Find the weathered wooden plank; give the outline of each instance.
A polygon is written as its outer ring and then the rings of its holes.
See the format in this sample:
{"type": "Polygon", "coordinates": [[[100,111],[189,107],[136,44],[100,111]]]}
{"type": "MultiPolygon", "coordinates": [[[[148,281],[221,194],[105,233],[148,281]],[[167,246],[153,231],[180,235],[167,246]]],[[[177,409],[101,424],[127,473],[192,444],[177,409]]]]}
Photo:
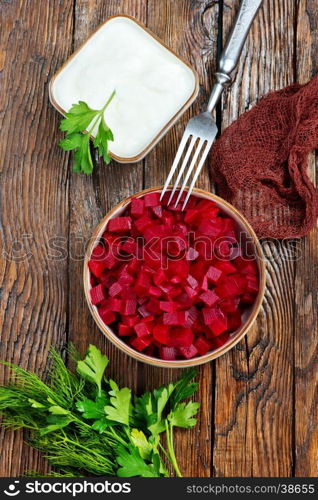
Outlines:
{"type": "MultiPolygon", "coordinates": [[[[49,2],[16,0],[12,2],[2,2],[0,6],[1,24],[0,67],[1,91],[0,95],[1,121],[0,163],[1,189],[1,241],[3,252],[0,267],[1,307],[0,326],[1,330],[0,359],[6,359],[38,373],[45,371],[50,343],[59,346],[66,341],[67,274],[67,261],[49,251],[53,238],[61,237],[64,245],[67,238],[68,216],[68,172],[65,154],[57,147],[58,135],[58,115],[48,103],[48,81],[55,70],[69,54],[71,49],[72,15],[72,1],[53,1],[49,2]],[[23,258],[25,252],[30,254],[23,258]]],[[[24,444],[22,433],[0,432],[0,476],[17,476],[26,470],[47,470],[46,461],[24,444]]],[[[1,369],[1,377],[7,379],[8,372],[1,369]]]]}
{"type": "MultiPolygon", "coordinates": [[[[218,5],[207,1],[165,0],[149,0],[147,25],[173,49],[191,63],[198,72],[200,81],[200,94],[196,102],[185,115],[146,159],[145,168],[145,187],[150,187],[156,185],[162,185],[169,171],[187,120],[194,114],[200,112],[206,102],[211,86],[211,75],[216,58],[218,9],[218,5]]],[[[201,403],[200,417],[197,427],[191,431],[179,431],[176,437],[177,453],[181,469],[185,476],[210,476],[211,458],[211,445],[212,395],[213,391],[212,378],[212,364],[199,368],[199,392],[196,397],[201,403]]],[[[146,366],[141,369],[147,386],[151,388],[176,378],[178,372],[170,370],[160,370],[156,368],[146,366]]],[[[197,185],[203,188],[210,189],[208,170],[204,168],[197,185]]]]}
{"type": "MultiPolygon", "coordinates": [[[[287,476],[292,473],[293,373],[294,264],[282,258],[286,244],[267,242],[262,245],[268,258],[268,285],[262,310],[255,325],[244,340],[232,351],[218,360],[216,367],[215,428],[214,453],[214,472],[216,476],[287,476]]],[[[222,128],[226,127],[242,113],[254,105],[259,98],[271,89],[277,89],[293,82],[293,27],[296,3],[287,1],[265,0],[263,6],[255,20],[241,57],[235,81],[222,102],[222,128]]],[[[223,34],[225,40],[233,21],[238,2],[233,0],[225,0],[223,15],[223,34]]]]}
{"type": "MultiPolygon", "coordinates": [[[[143,162],[125,165],[114,162],[106,166],[102,161],[97,162],[92,176],[71,175],[70,188],[70,254],[81,255],[78,261],[70,258],[69,267],[69,325],[70,337],[83,353],[87,347],[88,343],[94,343],[100,347],[106,352],[110,359],[109,373],[120,383],[136,387],[137,379],[137,362],[126,356],[105,339],[94,323],[87,306],[84,295],[82,278],[83,262],[82,258],[85,246],[97,224],[110,208],[127,196],[143,188],[143,162]]],[[[138,0],[117,0],[112,2],[95,0],[77,0],[75,12],[75,48],[85,41],[98,25],[102,23],[109,16],[122,13],[134,16],[142,22],[146,22],[146,2],[138,0]]]]}
{"type": "MultiPolygon", "coordinates": [[[[318,473],[318,452],[317,448],[318,438],[318,345],[317,341],[318,325],[317,305],[318,301],[318,232],[315,228],[306,238],[302,238],[298,246],[295,279],[295,355],[294,359],[295,367],[295,464],[294,468],[295,476],[316,477],[318,473]]],[[[300,0],[297,11],[296,38],[296,80],[304,84],[318,71],[318,46],[316,34],[318,26],[317,5],[313,0],[300,0]]],[[[315,154],[312,154],[309,160],[309,172],[312,179],[316,183],[317,175],[315,154]]]]}

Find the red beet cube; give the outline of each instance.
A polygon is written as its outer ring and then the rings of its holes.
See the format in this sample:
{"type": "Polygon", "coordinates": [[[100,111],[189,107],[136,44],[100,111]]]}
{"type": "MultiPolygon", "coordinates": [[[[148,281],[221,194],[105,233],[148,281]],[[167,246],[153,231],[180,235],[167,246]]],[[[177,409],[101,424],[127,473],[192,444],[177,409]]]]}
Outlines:
{"type": "Polygon", "coordinates": [[[133,329],[127,325],[123,324],[120,324],[118,328],[118,335],[121,336],[129,336],[133,334],[133,329]]]}
{"type": "Polygon", "coordinates": [[[134,327],[136,324],[140,322],[140,320],[139,316],[135,315],[131,316],[125,316],[123,319],[123,323],[128,326],[130,327],[134,327]]]}
{"type": "Polygon", "coordinates": [[[103,308],[99,308],[98,312],[103,322],[107,325],[113,323],[116,319],[116,314],[108,309],[103,308]]]}
{"type": "Polygon", "coordinates": [[[135,337],[130,343],[130,345],[140,352],[147,348],[152,342],[152,340],[153,340],[151,335],[147,335],[149,336],[137,337],[135,337]]]}
{"type": "Polygon", "coordinates": [[[226,299],[222,299],[219,304],[219,306],[224,312],[229,313],[236,312],[239,306],[240,300],[240,298],[238,297],[230,297],[226,299]]]}
{"type": "Polygon", "coordinates": [[[186,312],[186,322],[184,326],[187,328],[188,328],[192,327],[194,323],[195,323],[199,316],[199,310],[194,306],[193,306],[187,311],[186,312]]]}
{"type": "Polygon", "coordinates": [[[125,300],[123,305],[122,312],[123,315],[127,315],[128,316],[136,314],[137,302],[135,298],[131,298],[133,299],[129,299],[125,300]]]}
{"type": "Polygon", "coordinates": [[[177,325],[184,326],[186,322],[187,317],[186,316],[186,312],[184,311],[175,311],[177,312],[168,313],[164,313],[163,316],[163,324],[172,326],[173,325],[177,325]]]}
{"type": "Polygon", "coordinates": [[[168,344],[169,340],[169,327],[165,325],[155,325],[153,329],[153,338],[161,344],[168,344]]]}
{"type": "Polygon", "coordinates": [[[103,272],[106,268],[106,264],[105,261],[91,260],[89,260],[88,265],[89,268],[92,274],[98,278],[100,277],[103,272]]]}
{"type": "Polygon", "coordinates": [[[214,350],[220,347],[226,343],[229,339],[230,337],[229,333],[222,333],[222,334],[218,336],[211,339],[211,346],[213,350],[214,350]]]}
{"type": "Polygon", "coordinates": [[[194,345],[191,345],[187,347],[179,347],[179,351],[182,356],[187,359],[190,359],[194,357],[198,354],[198,350],[197,349],[194,345]]]}
{"type": "Polygon", "coordinates": [[[221,261],[217,261],[214,263],[214,267],[222,271],[223,274],[226,275],[236,273],[236,269],[234,265],[230,262],[225,260],[219,260],[221,261]]]}
{"type": "Polygon", "coordinates": [[[143,233],[145,230],[147,228],[153,224],[153,220],[149,217],[145,215],[140,218],[134,221],[134,224],[137,229],[140,233],[143,233]]]}
{"type": "Polygon", "coordinates": [[[246,275],[247,281],[246,293],[257,294],[259,289],[258,280],[257,276],[253,275],[246,275]]]}
{"type": "Polygon", "coordinates": [[[226,280],[223,280],[221,284],[218,285],[216,292],[221,298],[226,298],[231,296],[235,296],[244,294],[246,289],[247,283],[246,277],[242,274],[236,273],[226,277],[226,280]]]}
{"type": "Polygon", "coordinates": [[[142,337],[150,335],[151,331],[151,329],[148,324],[144,322],[141,322],[134,325],[134,329],[138,337],[142,337]]]}
{"type": "Polygon", "coordinates": [[[234,261],[234,264],[241,273],[246,274],[253,275],[257,275],[258,273],[257,264],[255,260],[253,259],[249,259],[241,257],[237,257],[234,261]]]}
{"type": "Polygon", "coordinates": [[[113,297],[111,297],[109,301],[109,309],[112,311],[116,312],[121,313],[123,308],[123,301],[120,299],[113,297]]]}
{"type": "Polygon", "coordinates": [[[162,289],[161,291],[158,287],[152,286],[150,286],[149,289],[149,295],[155,297],[160,297],[162,294],[162,289]]]}
{"type": "Polygon", "coordinates": [[[187,279],[187,283],[193,288],[197,288],[198,286],[198,282],[192,275],[188,275],[187,279]]]}
{"type": "Polygon", "coordinates": [[[109,293],[110,297],[114,297],[120,294],[121,293],[123,288],[122,287],[118,282],[114,282],[109,288],[109,293]]]}
{"type": "Polygon", "coordinates": [[[132,222],[130,217],[113,217],[115,218],[110,219],[108,223],[108,231],[116,233],[120,233],[129,231],[131,228],[131,224],[132,222]]]}
{"type": "Polygon", "coordinates": [[[158,206],[160,203],[160,193],[147,193],[149,194],[145,194],[143,198],[144,199],[145,207],[151,207],[158,206]]]}
{"type": "Polygon", "coordinates": [[[204,292],[198,297],[208,306],[211,307],[218,303],[220,299],[218,295],[216,294],[215,290],[208,290],[204,292]]]}
{"type": "Polygon", "coordinates": [[[107,297],[107,295],[106,291],[103,286],[103,285],[100,284],[90,289],[90,291],[91,301],[93,305],[97,305],[98,304],[107,297]]]}
{"type": "Polygon", "coordinates": [[[210,343],[204,336],[200,335],[200,337],[199,335],[194,343],[194,347],[195,346],[199,354],[203,356],[204,355],[209,351],[211,346],[210,343]]]}
{"type": "Polygon", "coordinates": [[[123,244],[121,248],[121,250],[130,255],[135,255],[137,247],[137,245],[135,241],[131,238],[128,238],[123,244]]]}
{"type": "Polygon", "coordinates": [[[214,284],[217,284],[221,277],[223,273],[222,270],[219,269],[213,266],[210,266],[206,274],[207,279],[214,284]]]}
{"type": "Polygon", "coordinates": [[[186,260],[191,261],[196,260],[199,255],[199,252],[195,249],[191,247],[187,250],[186,256],[186,260]]]}
{"type": "Polygon", "coordinates": [[[160,206],[155,206],[151,207],[151,209],[154,215],[159,218],[162,218],[163,210],[162,211],[162,206],[158,205],[160,206]]]}
{"type": "Polygon", "coordinates": [[[170,331],[170,333],[168,345],[170,347],[188,347],[192,344],[194,339],[194,335],[191,329],[189,328],[175,328],[170,331]]]}
{"type": "Polygon", "coordinates": [[[130,211],[131,215],[138,217],[141,217],[144,213],[144,201],[140,198],[134,198],[131,200],[130,211]]]}
{"type": "Polygon", "coordinates": [[[167,277],[163,270],[161,269],[159,269],[156,273],[153,278],[154,283],[158,286],[159,285],[166,281],[167,281],[167,277]]]}
{"type": "Polygon", "coordinates": [[[229,314],[227,318],[228,320],[228,329],[230,332],[234,332],[235,331],[241,326],[242,322],[241,315],[240,311],[236,311],[234,312],[229,314]]]}
{"type": "Polygon", "coordinates": [[[171,361],[176,359],[177,352],[175,348],[173,347],[166,347],[164,346],[159,348],[159,354],[160,358],[164,360],[171,361]]]}

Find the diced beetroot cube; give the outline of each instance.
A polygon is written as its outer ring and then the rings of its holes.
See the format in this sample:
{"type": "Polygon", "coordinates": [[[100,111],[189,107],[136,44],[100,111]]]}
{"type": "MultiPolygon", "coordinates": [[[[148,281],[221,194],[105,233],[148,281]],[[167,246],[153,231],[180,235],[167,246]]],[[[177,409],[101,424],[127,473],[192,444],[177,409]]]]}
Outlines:
{"type": "Polygon", "coordinates": [[[171,278],[170,282],[173,284],[178,284],[182,282],[183,281],[182,277],[179,276],[175,276],[171,278]]]}
{"type": "Polygon", "coordinates": [[[222,280],[222,283],[217,286],[216,292],[221,298],[225,298],[239,295],[244,294],[246,289],[247,283],[246,277],[242,274],[236,273],[226,277],[226,280],[222,280]]]}
{"type": "Polygon", "coordinates": [[[147,308],[150,313],[155,315],[159,315],[161,312],[159,302],[157,299],[152,299],[148,301],[147,308]]]}
{"type": "Polygon", "coordinates": [[[130,231],[132,222],[130,217],[114,217],[108,221],[108,231],[116,233],[120,233],[130,231]]]}
{"type": "Polygon", "coordinates": [[[123,288],[121,294],[121,298],[126,300],[130,299],[131,300],[135,300],[137,303],[137,299],[135,290],[131,287],[126,286],[126,287],[123,288]]]}
{"type": "Polygon", "coordinates": [[[88,265],[89,268],[92,274],[98,278],[100,277],[103,272],[106,268],[106,264],[105,261],[89,260],[88,265]]]}
{"type": "Polygon", "coordinates": [[[240,298],[238,297],[230,297],[226,299],[222,299],[219,304],[219,306],[222,310],[223,311],[227,313],[236,312],[239,306],[240,300],[240,298]]]}
{"type": "Polygon", "coordinates": [[[90,293],[91,301],[93,305],[97,305],[98,304],[107,297],[107,295],[106,291],[102,285],[100,284],[90,289],[90,293]]]}
{"type": "Polygon", "coordinates": [[[159,354],[160,358],[167,361],[171,361],[176,359],[177,352],[175,348],[173,347],[166,347],[164,346],[159,348],[159,354]]]}
{"type": "Polygon", "coordinates": [[[133,284],[135,280],[134,277],[129,274],[128,271],[126,272],[121,273],[118,279],[118,282],[119,284],[124,286],[131,285],[133,284]]]}
{"type": "Polygon", "coordinates": [[[225,260],[221,260],[214,262],[214,268],[216,268],[220,270],[226,275],[236,273],[236,269],[234,265],[230,262],[225,260]]]}
{"type": "Polygon", "coordinates": [[[125,316],[123,319],[124,324],[130,327],[134,327],[136,324],[140,322],[140,320],[139,316],[135,315],[131,316],[125,316]]]}
{"type": "Polygon", "coordinates": [[[230,337],[229,333],[224,333],[220,335],[211,339],[211,346],[213,350],[214,350],[220,347],[226,343],[229,339],[230,337]]]}
{"type": "Polygon", "coordinates": [[[209,284],[208,279],[206,274],[203,278],[201,286],[201,289],[205,291],[208,291],[209,287],[209,284]]]}
{"type": "Polygon", "coordinates": [[[144,322],[141,322],[134,325],[134,329],[138,337],[142,337],[150,335],[151,331],[148,324],[144,322]]]}
{"type": "Polygon", "coordinates": [[[209,327],[213,336],[217,336],[224,332],[228,329],[228,325],[227,318],[223,312],[220,309],[216,308],[209,309],[209,311],[206,307],[203,311],[204,321],[209,327]]]}
{"type": "Polygon", "coordinates": [[[133,334],[133,328],[129,326],[124,324],[120,324],[118,330],[118,335],[121,336],[129,336],[133,334]]]}
{"type": "Polygon", "coordinates": [[[246,275],[247,281],[246,293],[257,294],[259,289],[258,280],[257,276],[253,275],[246,275]]]}
{"type": "Polygon", "coordinates": [[[161,291],[158,287],[152,286],[150,286],[149,289],[149,295],[155,297],[160,297],[162,294],[162,289],[161,291]]]}
{"type": "Polygon", "coordinates": [[[122,286],[117,282],[116,282],[112,284],[109,289],[109,293],[110,297],[115,297],[120,294],[122,290],[122,286]]]}
{"type": "Polygon", "coordinates": [[[183,252],[187,249],[187,243],[186,239],[182,236],[176,235],[172,235],[174,236],[169,236],[166,241],[166,245],[165,250],[168,256],[171,257],[179,257],[183,256],[183,252]]]}
{"type": "Polygon", "coordinates": [[[134,223],[135,226],[140,233],[142,233],[146,230],[145,229],[152,225],[154,221],[149,217],[145,215],[140,218],[135,220],[134,223]]]}
{"type": "Polygon", "coordinates": [[[133,315],[136,313],[137,303],[136,299],[128,299],[124,301],[122,312],[123,315],[129,315],[127,316],[133,315]]]}
{"type": "Polygon", "coordinates": [[[230,250],[229,259],[230,260],[236,259],[237,257],[242,256],[242,249],[241,247],[236,245],[237,246],[232,246],[230,250]]]}
{"type": "Polygon", "coordinates": [[[163,210],[162,211],[162,206],[160,205],[156,206],[151,207],[151,209],[154,215],[159,218],[162,218],[163,210]]]}
{"type": "Polygon", "coordinates": [[[220,299],[218,295],[216,294],[215,290],[208,290],[200,294],[199,298],[208,306],[211,307],[218,303],[220,299]]]}
{"type": "Polygon", "coordinates": [[[188,277],[189,273],[189,263],[184,260],[170,260],[168,264],[168,268],[166,272],[166,273],[169,277],[178,276],[179,276],[185,279],[188,277]]]}
{"type": "Polygon", "coordinates": [[[147,193],[149,194],[145,194],[143,198],[144,199],[145,207],[152,207],[160,205],[160,193],[147,193]]]}
{"type": "Polygon", "coordinates": [[[116,314],[108,309],[103,308],[99,308],[98,312],[103,322],[107,325],[113,323],[116,319],[116,314]]]}
{"type": "Polygon", "coordinates": [[[258,273],[257,264],[255,260],[241,257],[237,257],[233,262],[236,267],[241,273],[246,274],[253,275],[257,275],[258,273]]]}
{"type": "Polygon", "coordinates": [[[163,324],[166,325],[177,325],[184,326],[186,322],[187,317],[185,311],[175,311],[177,312],[169,313],[164,313],[163,316],[163,324]]]}
{"type": "Polygon", "coordinates": [[[106,251],[105,246],[99,243],[100,244],[96,245],[92,251],[91,258],[93,260],[102,261],[104,258],[106,254],[106,251]]]}
{"type": "Polygon", "coordinates": [[[159,301],[159,304],[160,310],[168,313],[172,313],[176,311],[177,305],[175,302],[169,301],[159,301]]]}
{"type": "Polygon", "coordinates": [[[168,290],[167,294],[168,298],[173,299],[171,298],[175,298],[181,295],[183,290],[181,286],[173,286],[168,290]]]}
{"type": "Polygon", "coordinates": [[[130,343],[130,345],[140,352],[147,348],[152,342],[153,339],[151,335],[146,336],[140,337],[135,337],[130,343]]]}
{"type": "Polygon", "coordinates": [[[187,283],[193,288],[194,288],[194,289],[198,287],[198,282],[192,275],[188,275],[187,279],[187,283]]]}
{"type": "Polygon", "coordinates": [[[186,285],[185,290],[189,298],[193,300],[194,299],[198,296],[198,291],[195,290],[189,286],[187,286],[186,285]]]}
{"type": "Polygon", "coordinates": [[[135,216],[136,217],[141,217],[144,213],[144,201],[140,198],[132,198],[130,208],[131,215],[135,216]]]}
{"type": "Polygon", "coordinates": [[[109,309],[112,311],[116,312],[121,313],[123,308],[123,301],[120,299],[113,297],[111,297],[109,301],[109,309]]]}
{"type": "Polygon", "coordinates": [[[194,335],[191,329],[189,328],[173,328],[170,332],[168,344],[169,347],[188,347],[192,344],[194,339],[194,335]]]}
{"type": "Polygon", "coordinates": [[[210,266],[206,274],[208,280],[214,284],[217,284],[223,274],[222,270],[219,269],[213,266],[210,266]]]}
{"type": "Polygon", "coordinates": [[[153,338],[161,344],[168,344],[169,340],[169,327],[166,325],[160,325],[162,324],[154,326],[153,331],[153,338]]]}
{"type": "Polygon", "coordinates": [[[150,286],[150,279],[148,275],[144,273],[140,273],[137,278],[135,285],[135,290],[138,295],[141,296],[147,295],[148,290],[150,286]]]}
{"type": "Polygon", "coordinates": [[[187,311],[186,312],[186,322],[184,326],[187,328],[188,328],[192,327],[194,323],[195,323],[199,316],[199,310],[194,306],[193,306],[187,311]]]}
{"type": "Polygon", "coordinates": [[[194,248],[190,247],[187,251],[186,256],[186,260],[191,261],[196,260],[199,255],[199,252],[194,248]]]}
{"type": "Polygon", "coordinates": [[[199,354],[203,356],[204,355],[210,350],[211,346],[210,342],[203,336],[201,334],[200,337],[199,335],[194,343],[194,347],[195,346],[199,354]]]}
{"type": "Polygon", "coordinates": [[[137,246],[136,242],[131,238],[128,238],[123,244],[121,248],[121,250],[125,252],[130,255],[135,255],[137,246]]]}
{"type": "Polygon", "coordinates": [[[138,309],[138,313],[144,318],[145,318],[151,315],[151,314],[148,310],[148,300],[147,303],[142,304],[138,309]]]}
{"type": "Polygon", "coordinates": [[[141,321],[142,322],[147,322],[145,323],[153,322],[155,318],[155,316],[153,315],[150,315],[143,317],[141,321]]]}
{"type": "Polygon", "coordinates": [[[202,234],[207,236],[211,236],[214,238],[218,237],[222,233],[223,229],[223,220],[220,218],[216,218],[212,220],[206,220],[208,219],[203,220],[199,226],[198,231],[202,234]]]}
{"type": "Polygon", "coordinates": [[[187,359],[190,359],[194,357],[198,354],[198,351],[196,347],[192,344],[191,346],[187,347],[179,347],[179,351],[182,356],[187,359]]]}
{"type": "Polygon", "coordinates": [[[234,312],[229,314],[227,318],[228,320],[228,330],[231,332],[233,332],[239,328],[241,328],[240,327],[242,323],[241,315],[240,311],[236,311],[234,312]]]}
{"type": "Polygon", "coordinates": [[[127,268],[128,272],[135,275],[139,271],[141,264],[137,257],[135,257],[130,260],[130,261],[127,268]]]}
{"type": "Polygon", "coordinates": [[[161,259],[161,255],[158,253],[153,251],[149,252],[146,249],[144,255],[144,260],[147,265],[150,269],[155,270],[159,270],[159,267],[160,269],[162,263],[161,259]]]}
{"type": "Polygon", "coordinates": [[[157,273],[154,275],[153,280],[155,284],[156,285],[158,286],[159,285],[166,281],[167,281],[167,277],[163,270],[161,269],[159,269],[157,273]]]}

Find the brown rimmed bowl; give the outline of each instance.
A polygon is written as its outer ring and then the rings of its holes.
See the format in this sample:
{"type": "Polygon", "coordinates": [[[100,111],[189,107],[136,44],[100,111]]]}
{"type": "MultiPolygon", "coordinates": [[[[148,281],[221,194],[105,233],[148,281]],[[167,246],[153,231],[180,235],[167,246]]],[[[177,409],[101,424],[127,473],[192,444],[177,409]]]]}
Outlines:
{"type": "Polygon", "coordinates": [[[266,279],[265,268],[265,259],[258,239],[254,231],[248,222],[238,210],[221,198],[209,192],[199,189],[194,189],[193,194],[199,198],[208,199],[213,201],[219,206],[223,213],[233,218],[237,225],[238,236],[245,242],[249,253],[254,255],[258,265],[259,277],[259,291],[256,297],[255,303],[245,310],[242,317],[243,321],[241,327],[230,335],[230,339],[221,347],[204,355],[187,360],[181,360],[167,361],[144,354],[135,350],[124,342],[108,325],[105,325],[99,316],[96,306],[92,305],[90,299],[90,272],[88,266],[88,262],[94,248],[98,243],[105,229],[109,219],[119,216],[123,213],[133,198],[142,196],[147,193],[154,192],[161,192],[162,186],[144,190],[126,198],[109,211],[96,228],[93,234],[87,249],[84,262],[84,290],[89,309],[96,323],[101,331],[111,342],[128,355],[138,360],[154,366],[173,368],[182,368],[195,366],[206,363],[219,357],[231,349],[241,340],[251,327],[255,321],[261,306],[264,296],[266,279]]]}

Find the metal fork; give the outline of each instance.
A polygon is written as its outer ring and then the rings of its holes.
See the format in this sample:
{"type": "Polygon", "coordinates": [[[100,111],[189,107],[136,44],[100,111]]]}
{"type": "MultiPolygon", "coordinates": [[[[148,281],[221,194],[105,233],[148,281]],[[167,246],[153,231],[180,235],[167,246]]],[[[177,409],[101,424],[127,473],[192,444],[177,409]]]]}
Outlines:
{"type": "Polygon", "coordinates": [[[183,153],[185,153],[168,202],[170,204],[177,189],[183,174],[188,166],[183,182],[175,202],[175,206],[178,204],[185,189],[191,173],[194,171],[182,208],[183,211],[187,203],[202,167],[218,131],[216,123],[211,114],[220,98],[225,87],[232,82],[231,74],[236,67],[244,44],[251,25],[263,0],[242,0],[235,22],[224,49],[220,58],[218,70],[215,74],[216,80],[209,99],[206,111],[194,117],[189,120],[180,143],[177,153],[161,194],[161,200],[164,195],[181,160],[183,153]],[[189,140],[190,140],[187,150],[186,146],[189,140]],[[197,160],[200,160],[196,168],[197,160]],[[196,142],[197,144],[196,149],[194,149],[196,142]]]}

